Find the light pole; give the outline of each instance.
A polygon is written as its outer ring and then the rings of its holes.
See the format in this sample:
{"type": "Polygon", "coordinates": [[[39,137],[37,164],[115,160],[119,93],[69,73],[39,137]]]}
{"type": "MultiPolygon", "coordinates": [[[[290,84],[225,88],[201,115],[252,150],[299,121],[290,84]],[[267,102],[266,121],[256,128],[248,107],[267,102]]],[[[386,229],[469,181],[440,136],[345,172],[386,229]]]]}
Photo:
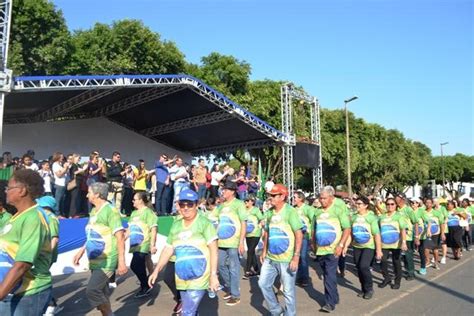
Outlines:
{"type": "Polygon", "coordinates": [[[442,178],[443,184],[442,182],[443,193],[443,197],[445,197],[446,196],[445,191],[445,177],[444,164],[443,147],[445,145],[449,144],[449,142],[442,142],[444,143],[440,143],[441,151],[441,156],[442,174],[442,178]]]}
{"type": "Polygon", "coordinates": [[[346,143],[347,163],[347,174],[348,188],[348,192],[349,198],[352,198],[352,189],[351,172],[350,151],[349,129],[349,120],[348,113],[347,104],[353,101],[358,99],[357,95],[352,97],[346,100],[344,100],[345,110],[346,130],[346,143]]]}

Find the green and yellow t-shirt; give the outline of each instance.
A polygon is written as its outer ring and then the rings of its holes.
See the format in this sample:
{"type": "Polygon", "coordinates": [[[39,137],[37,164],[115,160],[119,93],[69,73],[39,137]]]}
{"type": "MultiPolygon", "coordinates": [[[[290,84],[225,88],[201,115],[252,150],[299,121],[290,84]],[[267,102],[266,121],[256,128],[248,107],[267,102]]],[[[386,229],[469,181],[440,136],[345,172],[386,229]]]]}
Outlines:
{"type": "MultiPolygon", "coordinates": [[[[425,211],[423,215],[423,219],[427,226],[430,230],[431,236],[435,236],[440,234],[441,232],[441,224],[442,226],[445,220],[445,219],[441,211],[438,211],[434,209],[429,210],[431,211],[425,211]]],[[[427,231],[424,235],[426,236],[427,231]]]]}
{"type": "Polygon", "coordinates": [[[445,233],[448,233],[449,231],[447,224],[448,212],[446,208],[442,205],[441,204],[439,208],[432,208],[437,211],[438,211],[443,215],[444,219],[444,224],[443,224],[445,228],[445,233]]]}
{"type": "Polygon", "coordinates": [[[406,225],[406,240],[408,241],[412,241],[414,237],[413,230],[414,230],[414,226],[418,221],[417,217],[413,209],[406,205],[403,207],[398,209],[397,211],[404,217],[406,225]]]}
{"type": "MultiPolygon", "coordinates": [[[[173,223],[182,219],[182,215],[178,215],[174,217],[173,223]]],[[[176,255],[174,254],[170,257],[169,262],[175,262],[176,260],[176,255]]],[[[160,219],[159,216],[157,221],[158,223],[160,219]]]]}
{"type": "Polygon", "coordinates": [[[264,217],[261,211],[256,207],[252,207],[249,211],[247,208],[248,216],[246,222],[246,237],[260,237],[261,235],[261,228],[260,223],[261,221],[264,217]]]}
{"type": "MultiPolygon", "coordinates": [[[[59,221],[56,215],[52,212],[46,209],[42,209],[47,216],[49,220],[50,237],[53,238],[59,238],[59,221]]],[[[51,264],[55,263],[57,261],[58,253],[58,243],[55,248],[52,251],[52,259],[51,264]]]]}
{"type": "Polygon", "coordinates": [[[216,231],[210,221],[202,215],[198,214],[193,223],[186,227],[183,218],[174,222],[170,230],[167,240],[167,245],[173,248],[176,256],[175,267],[175,272],[176,288],[179,290],[201,290],[208,289],[209,285],[210,271],[210,252],[208,246],[211,242],[217,239],[216,231]]]}
{"type": "Polygon", "coordinates": [[[382,244],[382,249],[400,249],[402,240],[400,231],[407,228],[407,222],[404,216],[399,212],[394,212],[390,217],[387,213],[380,215],[379,220],[380,231],[382,244]]]}
{"type": "Polygon", "coordinates": [[[205,217],[207,217],[209,221],[213,224],[214,228],[216,228],[217,229],[219,221],[219,219],[217,213],[217,207],[212,210],[205,213],[205,217]]]}
{"type": "Polygon", "coordinates": [[[342,231],[351,227],[351,225],[348,213],[348,209],[344,203],[338,203],[336,198],[333,203],[325,210],[321,208],[316,209],[314,217],[315,231],[315,240],[317,248],[317,255],[326,255],[333,254],[342,236],[342,231]]]}
{"type": "Polygon", "coordinates": [[[300,207],[295,207],[295,208],[300,219],[303,225],[302,231],[304,235],[304,238],[309,239],[311,238],[312,234],[312,226],[315,209],[307,204],[304,204],[300,207]]]}
{"type": "Polygon", "coordinates": [[[106,203],[98,210],[94,207],[90,214],[88,225],[86,227],[86,250],[89,261],[89,267],[91,270],[98,269],[102,269],[108,271],[115,271],[117,267],[118,261],[117,241],[115,235],[115,233],[123,229],[120,213],[108,203],[106,203]]]}
{"type": "Polygon", "coordinates": [[[153,227],[157,227],[157,217],[153,211],[150,208],[146,207],[145,208],[138,210],[133,211],[128,222],[130,235],[129,234],[130,244],[130,253],[137,252],[146,253],[150,253],[151,245],[151,231],[153,227]]]}
{"type": "Polygon", "coordinates": [[[0,228],[4,226],[9,220],[12,216],[10,213],[5,210],[1,211],[0,212],[0,228]]]}
{"type": "Polygon", "coordinates": [[[358,214],[354,214],[351,218],[352,226],[352,234],[353,240],[352,245],[356,248],[364,248],[375,249],[375,245],[374,236],[380,233],[378,219],[372,212],[368,212],[367,214],[363,215],[358,214]]]}
{"type": "Polygon", "coordinates": [[[219,240],[218,241],[218,246],[221,248],[238,248],[240,243],[241,221],[245,221],[248,215],[244,204],[241,200],[235,198],[229,202],[225,202],[219,205],[216,209],[216,214],[219,220],[218,225],[217,232],[219,240]]]}
{"type": "Polygon", "coordinates": [[[413,210],[415,214],[417,220],[418,226],[418,231],[416,235],[414,236],[419,236],[421,241],[426,239],[426,231],[428,224],[427,220],[424,215],[425,213],[425,207],[421,207],[413,210]]]}
{"type": "Polygon", "coordinates": [[[474,206],[468,206],[465,210],[465,212],[467,216],[467,220],[468,224],[472,224],[472,217],[474,214],[474,206]]]}
{"type": "Polygon", "coordinates": [[[13,266],[15,262],[26,262],[32,265],[31,269],[27,271],[19,282],[13,289],[11,293],[18,295],[33,295],[51,287],[51,275],[49,271],[51,264],[51,243],[49,227],[47,215],[38,209],[37,204],[28,209],[11,217],[9,221],[0,229],[0,283],[2,282],[9,271],[13,266]]]}
{"type": "Polygon", "coordinates": [[[295,237],[294,232],[303,228],[303,226],[295,210],[290,205],[285,204],[281,210],[277,213],[273,208],[266,212],[265,229],[268,235],[267,240],[267,258],[274,261],[287,263],[291,261],[294,255],[295,241],[295,237]]]}

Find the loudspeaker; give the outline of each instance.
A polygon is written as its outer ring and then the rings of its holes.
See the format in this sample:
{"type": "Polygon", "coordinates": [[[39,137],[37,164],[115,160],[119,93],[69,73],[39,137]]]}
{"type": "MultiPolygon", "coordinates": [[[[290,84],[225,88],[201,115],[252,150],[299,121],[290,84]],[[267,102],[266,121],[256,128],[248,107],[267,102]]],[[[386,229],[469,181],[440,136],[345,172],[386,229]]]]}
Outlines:
{"type": "Polygon", "coordinates": [[[319,145],[307,143],[297,143],[293,150],[293,163],[295,167],[317,168],[319,163],[319,145]]]}

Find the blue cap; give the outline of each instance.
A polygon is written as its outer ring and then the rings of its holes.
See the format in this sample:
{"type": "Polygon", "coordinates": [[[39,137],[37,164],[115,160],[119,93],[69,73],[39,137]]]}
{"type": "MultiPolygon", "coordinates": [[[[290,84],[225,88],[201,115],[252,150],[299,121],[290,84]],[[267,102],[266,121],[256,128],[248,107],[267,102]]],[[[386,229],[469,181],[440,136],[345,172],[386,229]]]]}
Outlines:
{"type": "Polygon", "coordinates": [[[198,200],[198,194],[194,191],[189,189],[185,189],[181,191],[179,195],[179,201],[183,201],[184,200],[188,201],[197,202],[198,200]]]}
{"type": "Polygon", "coordinates": [[[35,200],[37,201],[37,202],[40,207],[48,208],[54,211],[56,211],[57,206],[56,201],[52,196],[43,196],[35,200]]]}

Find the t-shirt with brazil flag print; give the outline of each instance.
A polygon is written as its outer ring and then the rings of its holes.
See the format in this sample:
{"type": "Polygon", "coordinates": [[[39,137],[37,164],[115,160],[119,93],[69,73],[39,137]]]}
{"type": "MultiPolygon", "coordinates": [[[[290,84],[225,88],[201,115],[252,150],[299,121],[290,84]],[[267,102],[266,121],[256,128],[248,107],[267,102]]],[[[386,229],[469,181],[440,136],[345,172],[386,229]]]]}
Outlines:
{"type": "Polygon", "coordinates": [[[261,235],[261,228],[260,223],[264,216],[260,210],[256,207],[252,207],[249,211],[247,209],[248,215],[246,222],[246,237],[260,237],[261,235]]]}
{"type": "Polygon", "coordinates": [[[441,211],[435,210],[436,209],[432,209],[429,211],[425,211],[423,215],[423,219],[430,229],[431,236],[435,236],[440,234],[441,232],[441,224],[442,226],[445,220],[444,216],[441,211]]]}
{"type": "Polygon", "coordinates": [[[352,225],[353,247],[358,248],[364,248],[375,249],[375,244],[373,236],[380,233],[378,222],[378,218],[371,212],[369,212],[364,215],[356,214],[352,215],[351,219],[352,225]]]}
{"type": "Polygon", "coordinates": [[[303,235],[304,233],[304,238],[309,239],[311,238],[312,234],[312,226],[315,209],[307,204],[304,204],[300,207],[295,207],[295,208],[300,219],[303,225],[302,229],[303,235]]]}
{"type": "Polygon", "coordinates": [[[294,231],[302,229],[303,225],[296,211],[289,204],[285,204],[279,212],[276,212],[273,208],[266,212],[266,218],[265,229],[268,235],[267,258],[273,261],[287,263],[291,261],[294,255],[295,241],[294,231]]]}
{"type": "Polygon", "coordinates": [[[406,225],[406,240],[408,241],[412,241],[414,236],[413,235],[414,226],[418,221],[417,217],[413,209],[406,205],[403,207],[398,209],[397,211],[402,215],[405,220],[406,225]]]}
{"type": "Polygon", "coordinates": [[[428,226],[428,220],[425,215],[425,208],[423,207],[419,207],[418,209],[414,210],[418,225],[418,231],[416,235],[414,236],[419,236],[421,241],[426,239],[426,230],[428,226]]]}
{"type": "Polygon", "coordinates": [[[342,236],[342,231],[351,227],[350,218],[349,220],[348,210],[345,204],[338,202],[336,198],[328,209],[324,210],[321,208],[316,209],[314,218],[315,230],[315,240],[317,248],[317,252],[316,255],[325,255],[334,254],[336,248],[342,236]]]}
{"type": "Polygon", "coordinates": [[[394,212],[390,217],[387,213],[380,215],[379,220],[380,231],[382,244],[382,249],[399,249],[401,245],[401,230],[406,229],[407,223],[406,218],[399,212],[394,212]]]}
{"type": "Polygon", "coordinates": [[[120,213],[108,203],[106,203],[98,210],[94,207],[90,214],[89,221],[86,227],[86,250],[89,261],[89,267],[91,270],[98,269],[102,269],[108,271],[112,271],[116,270],[118,261],[117,241],[115,235],[116,232],[123,229],[120,213]]]}
{"type": "Polygon", "coordinates": [[[176,288],[179,290],[203,290],[208,288],[210,275],[210,252],[208,246],[211,242],[217,239],[216,231],[211,222],[204,215],[198,214],[192,224],[186,227],[183,219],[176,220],[171,227],[167,240],[167,245],[172,247],[176,256],[175,267],[175,272],[176,288]]]}
{"type": "Polygon", "coordinates": [[[18,295],[32,295],[45,290],[51,287],[51,275],[49,271],[51,263],[51,243],[49,227],[47,216],[34,205],[30,208],[12,217],[0,230],[0,283],[2,283],[7,274],[15,262],[27,262],[33,265],[31,269],[27,271],[19,282],[13,289],[11,293],[18,295]]]}
{"type": "Polygon", "coordinates": [[[228,202],[227,201],[219,205],[216,209],[216,214],[219,220],[217,231],[218,237],[218,246],[221,248],[238,248],[240,243],[241,221],[245,221],[248,215],[244,203],[240,200],[234,198],[232,201],[228,202]]]}
{"type": "MultiPolygon", "coordinates": [[[[55,238],[53,237],[59,238],[59,221],[56,215],[52,212],[46,209],[43,209],[43,211],[47,216],[49,221],[50,237],[55,238]]],[[[55,263],[57,261],[58,253],[58,245],[56,245],[55,249],[52,250],[52,257],[51,264],[55,263]]]]}
{"type": "Polygon", "coordinates": [[[153,211],[147,207],[141,208],[143,209],[133,211],[128,222],[129,226],[130,236],[129,234],[130,244],[130,253],[136,252],[145,253],[149,253],[151,246],[151,230],[153,227],[157,227],[157,217],[153,211]]]}

